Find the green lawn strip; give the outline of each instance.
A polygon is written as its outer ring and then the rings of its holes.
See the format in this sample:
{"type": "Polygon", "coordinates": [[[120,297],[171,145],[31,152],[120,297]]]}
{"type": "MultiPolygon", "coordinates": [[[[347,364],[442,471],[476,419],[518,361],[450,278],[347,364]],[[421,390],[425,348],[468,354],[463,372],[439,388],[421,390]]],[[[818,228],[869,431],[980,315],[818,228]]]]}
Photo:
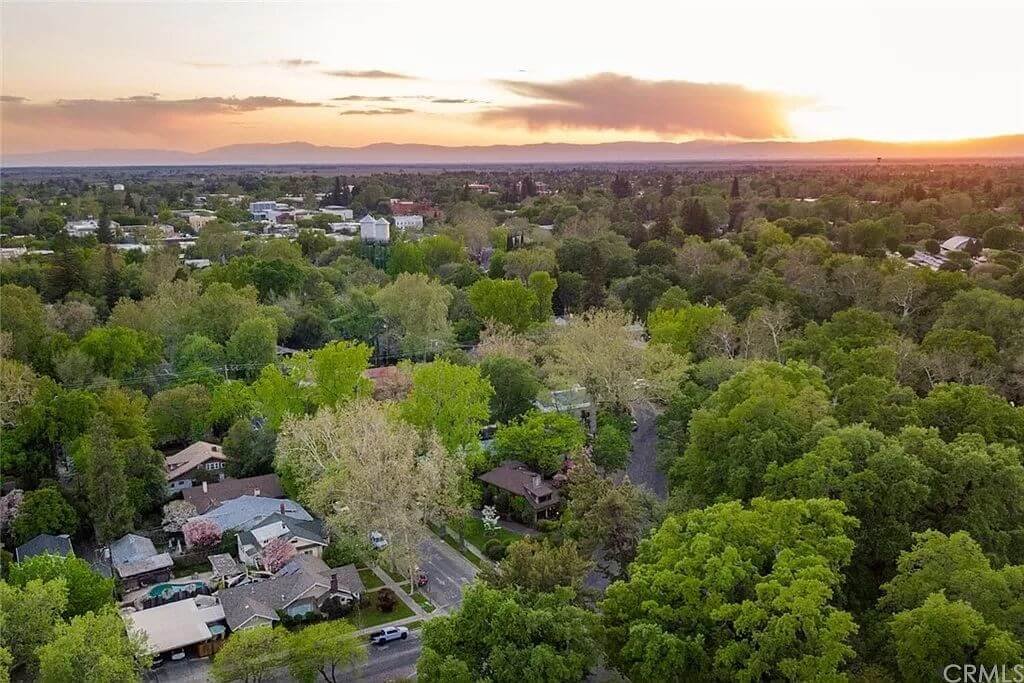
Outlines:
{"type": "Polygon", "coordinates": [[[415,620],[404,625],[411,631],[421,628],[425,622],[422,620],[415,620]]]}
{"type": "Polygon", "coordinates": [[[407,580],[405,578],[399,575],[394,574],[393,572],[388,570],[387,566],[379,566],[395,583],[400,583],[407,580]]]}
{"type": "Polygon", "coordinates": [[[504,543],[510,542],[520,539],[521,535],[507,530],[500,527],[496,530],[491,532],[486,531],[481,520],[474,517],[466,517],[463,522],[463,531],[466,541],[470,543],[482,551],[487,541],[492,538],[496,538],[500,540],[504,543]]]}
{"type": "Polygon", "coordinates": [[[385,624],[413,616],[414,612],[399,599],[393,610],[387,613],[381,612],[375,604],[354,611],[345,618],[358,629],[368,628],[385,624]]]}
{"type": "Polygon", "coordinates": [[[382,587],[384,583],[371,569],[367,568],[358,570],[359,576],[368,592],[369,591],[382,587]]]}
{"type": "Polygon", "coordinates": [[[418,592],[412,596],[413,600],[418,604],[428,613],[432,612],[436,609],[427,596],[422,593],[418,592]]]}

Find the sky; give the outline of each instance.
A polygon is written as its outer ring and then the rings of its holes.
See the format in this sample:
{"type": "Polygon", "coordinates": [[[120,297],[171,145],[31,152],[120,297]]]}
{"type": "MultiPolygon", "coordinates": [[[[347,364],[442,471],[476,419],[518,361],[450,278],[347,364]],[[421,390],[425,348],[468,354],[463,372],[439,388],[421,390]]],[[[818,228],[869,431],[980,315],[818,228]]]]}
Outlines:
{"type": "Polygon", "coordinates": [[[330,2],[213,2],[57,3],[4,1],[0,11],[0,153],[20,153],[66,149],[131,148],[199,151],[229,144],[302,141],[320,145],[357,146],[380,142],[467,145],[698,139],[803,140],[858,138],[889,141],[942,140],[1024,133],[1024,59],[1019,51],[1024,2],[892,2],[821,0],[815,2],[531,0],[489,4],[459,0],[373,0],[330,2]]]}

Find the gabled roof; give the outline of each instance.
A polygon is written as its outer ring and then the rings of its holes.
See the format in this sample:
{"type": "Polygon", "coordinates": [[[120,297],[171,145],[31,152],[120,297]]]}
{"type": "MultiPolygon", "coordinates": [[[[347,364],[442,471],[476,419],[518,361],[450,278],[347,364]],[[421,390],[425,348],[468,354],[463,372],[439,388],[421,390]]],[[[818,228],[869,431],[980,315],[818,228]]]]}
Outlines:
{"type": "Polygon", "coordinates": [[[170,481],[186,474],[209,460],[227,461],[227,457],[223,454],[221,446],[203,441],[198,441],[175,454],[165,459],[165,472],[166,480],[170,481]]]}
{"type": "Polygon", "coordinates": [[[40,534],[15,549],[15,560],[19,562],[34,556],[46,554],[69,556],[74,556],[73,546],[68,535],[60,535],[40,534]]]}
{"type": "Polygon", "coordinates": [[[224,531],[231,530],[246,531],[252,529],[269,515],[282,512],[285,516],[305,522],[312,522],[313,518],[305,510],[301,505],[289,499],[273,499],[260,496],[243,495],[226,501],[222,504],[197,517],[214,521],[224,531]]]}
{"type": "Polygon", "coordinates": [[[536,510],[540,510],[555,506],[560,502],[560,494],[546,482],[539,474],[529,469],[523,462],[508,460],[490,471],[477,476],[480,480],[516,495],[521,496],[536,510]],[[544,496],[551,496],[546,500],[540,503],[537,499],[544,496]]]}
{"type": "Polygon", "coordinates": [[[156,654],[176,650],[211,639],[212,633],[208,625],[222,616],[219,611],[199,608],[195,600],[190,598],[143,610],[125,614],[124,618],[129,626],[146,637],[146,648],[149,653],[156,654]]]}
{"type": "Polygon", "coordinates": [[[266,498],[280,498],[285,495],[277,474],[264,475],[239,479],[227,479],[220,482],[208,483],[205,491],[201,485],[186,489],[182,492],[185,501],[191,503],[196,507],[197,513],[201,515],[229,500],[245,495],[259,496],[266,498]]]}
{"type": "Polygon", "coordinates": [[[294,538],[298,538],[308,542],[326,546],[326,541],[316,522],[304,522],[275,512],[253,526],[251,530],[240,533],[239,537],[243,545],[253,545],[261,549],[272,539],[282,537],[289,541],[294,538]]]}
{"type": "Polygon", "coordinates": [[[129,564],[157,555],[153,542],[148,538],[134,534],[127,534],[110,544],[110,558],[113,565],[129,564]]]}

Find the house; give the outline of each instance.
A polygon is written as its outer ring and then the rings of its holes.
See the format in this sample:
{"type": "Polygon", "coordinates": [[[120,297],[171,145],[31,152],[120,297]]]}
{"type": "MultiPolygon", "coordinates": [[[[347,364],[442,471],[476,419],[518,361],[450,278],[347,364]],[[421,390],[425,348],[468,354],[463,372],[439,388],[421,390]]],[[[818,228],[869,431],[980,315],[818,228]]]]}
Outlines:
{"type": "Polygon", "coordinates": [[[325,206],[320,209],[322,213],[331,214],[339,217],[344,221],[350,221],[354,218],[352,209],[341,206],[333,205],[325,206]]]}
{"type": "Polygon", "coordinates": [[[165,458],[165,476],[171,491],[175,492],[192,487],[201,475],[220,481],[224,479],[224,469],[227,459],[220,446],[199,440],[176,454],[165,458]]]}
{"type": "Polygon", "coordinates": [[[71,237],[84,237],[94,235],[99,228],[98,220],[93,219],[76,221],[70,221],[65,224],[64,229],[71,237]]]}
{"type": "Polygon", "coordinates": [[[195,657],[206,657],[216,652],[226,637],[225,614],[221,605],[214,598],[207,596],[199,596],[129,613],[123,615],[127,628],[145,637],[145,649],[156,658],[181,651],[195,657]]]}
{"type": "Polygon", "coordinates": [[[424,225],[423,217],[420,215],[411,214],[413,215],[397,215],[393,216],[394,225],[396,229],[406,230],[411,229],[422,229],[424,225]]]}
{"type": "Polygon", "coordinates": [[[327,542],[322,533],[319,524],[313,521],[301,521],[278,512],[268,516],[249,529],[237,534],[238,557],[244,564],[254,567],[262,565],[262,551],[273,539],[284,539],[295,548],[297,554],[321,557],[327,542]]]}
{"type": "Polygon", "coordinates": [[[944,255],[950,252],[957,251],[962,251],[970,253],[979,253],[981,248],[981,242],[978,238],[960,235],[955,235],[942,242],[940,246],[940,253],[944,255]]]}
{"type": "Polygon", "coordinates": [[[246,575],[246,569],[240,564],[228,553],[211,555],[207,558],[211,565],[213,576],[213,583],[222,586],[231,586],[235,584],[246,575]]]}
{"type": "Polygon", "coordinates": [[[192,230],[199,231],[209,222],[216,220],[216,216],[212,214],[207,215],[198,213],[195,213],[188,216],[188,224],[192,230]]]}
{"type": "Polygon", "coordinates": [[[542,412],[556,412],[573,414],[587,425],[593,435],[596,430],[596,413],[592,408],[592,402],[585,388],[579,385],[570,388],[546,392],[537,398],[534,402],[535,407],[542,412]]]}
{"type": "Polygon", "coordinates": [[[168,553],[158,553],[152,541],[145,537],[134,534],[128,534],[110,544],[109,549],[110,560],[113,571],[123,590],[128,591],[141,587],[170,580],[172,573],[173,561],[168,553]]]}
{"type": "Polygon", "coordinates": [[[267,214],[270,212],[274,212],[277,208],[277,201],[257,201],[249,203],[249,211],[256,219],[267,219],[267,214]]]}
{"type": "Polygon", "coordinates": [[[361,239],[366,242],[385,243],[389,243],[390,233],[390,224],[385,218],[373,218],[370,214],[366,214],[359,222],[361,239]]]}
{"type": "Polygon", "coordinates": [[[301,522],[312,522],[313,518],[301,505],[289,499],[278,500],[254,495],[244,495],[228,500],[194,519],[202,518],[213,521],[223,530],[247,531],[253,528],[270,515],[276,512],[301,522]]]}
{"type": "Polygon", "coordinates": [[[119,183],[115,183],[112,187],[113,191],[117,192],[118,191],[125,191],[125,187],[124,184],[119,183]]]}
{"type": "Polygon", "coordinates": [[[245,495],[275,499],[284,497],[284,492],[277,474],[269,474],[239,479],[226,479],[220,482],[202,482],[202,485],[184,489],[182,492],[184,500],[192,504],[200,515],[204,514],[229,500],[245,495]]]}
{"type": "Polygon", "coordinates": [[[67,534],[58,535],[40,534],[15,549],[15,561],[21,562],[35,556],[44,554],[68,556],[75,556],[70,538],[67,534]]]}
{"type": "Polygon", "coordinates": [[[268,625],[280,620],[282,614],[293,617],[330,610],[330,603],[349,604],[358,600],[365,588],[354,565],[349,565],[331,569],[319,558],[301,555],[294,558],[269,579],[221,590],[218,595],[228,625],[232,631],[264,625],[268,625]]]}
{"type": "Polygon", "coordinates": [[[474,192],[485,193],[483,194],[489,193],[491,188],[489,184],[479,183],[470,183],[466,186],[469,191],[474,192]]]}
{"type": "Polygon", "coordinates": [[[561,498],[559,492],[539,474],[533,471],[522,462],[512,460],[508,460],[493,469],[476,477],[489,487],[492,496],[496,496],[503,492],[507,495],[525,500],[535,516],[548,517],[561,506],[561,498]]]}

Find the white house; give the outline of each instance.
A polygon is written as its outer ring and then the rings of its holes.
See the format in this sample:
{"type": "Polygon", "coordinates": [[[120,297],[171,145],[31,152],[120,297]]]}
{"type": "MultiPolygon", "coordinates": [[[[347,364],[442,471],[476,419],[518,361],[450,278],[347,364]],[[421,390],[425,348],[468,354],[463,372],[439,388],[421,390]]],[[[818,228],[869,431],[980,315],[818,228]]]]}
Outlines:
{"type": "Polygon", "coordinates": [[[66,223],[64,227],[68,234],[73,237],[83,237],[95,234],[99,227],[98,220],[92,219],[77,221],[70,221],[66,223]]]}
{"type": "Polygon", "coordinates": [[[256,524],[252,529],[238,533],[236,538],[238,547],[238,554],[240,561],[249,566],[255,567],[263,564],[262,552],[272,540],[282,538],[295,548],[296,553],[320,557],[327,544],[320,530],[315,522],[304,522],[279,512],[270,515],[256,524]]]}
{"type": "Polygon", "coordinates": [[[321,212],[337,216],[345,221],[351,221],[354,216],[352,209],[341,206],[333,205],[321,207],[321,212]]]}
{"type": "Polygon", "coordinates": [[[365,242],[389,243],[390,235],[390,224],[385,218],[373,218],[369,213],[359,220],[360,228],[360,237],[365,242]]]}
{"type": "Polygon", "coordinates": [[[249,212],[257,219],[272,220],[270,215],[277,210],[278,203],[275,201],[258,201],[249,203],[249,212]]]}
{"type": "Polygon", "coordinates": [[[201,230],[206,224],[216,219],[216,216],[212,214],[206,215],[196,213],[188,216],[188,221],[190,228],[197,231],[201,230]]]}
{"type": "Polygon", "coordinates": [[[409,229],[422,229],[424,224],[422,215],[395,215],[393,218],[396,229],[406,230],[409,229]]]}
{"type": "Polygon", "coordinates": [[[125,190],[125,186],[123,184],[119,183],[115,183],[114,185],[113,183],[113,191],[123,191],[125,190]]]}

